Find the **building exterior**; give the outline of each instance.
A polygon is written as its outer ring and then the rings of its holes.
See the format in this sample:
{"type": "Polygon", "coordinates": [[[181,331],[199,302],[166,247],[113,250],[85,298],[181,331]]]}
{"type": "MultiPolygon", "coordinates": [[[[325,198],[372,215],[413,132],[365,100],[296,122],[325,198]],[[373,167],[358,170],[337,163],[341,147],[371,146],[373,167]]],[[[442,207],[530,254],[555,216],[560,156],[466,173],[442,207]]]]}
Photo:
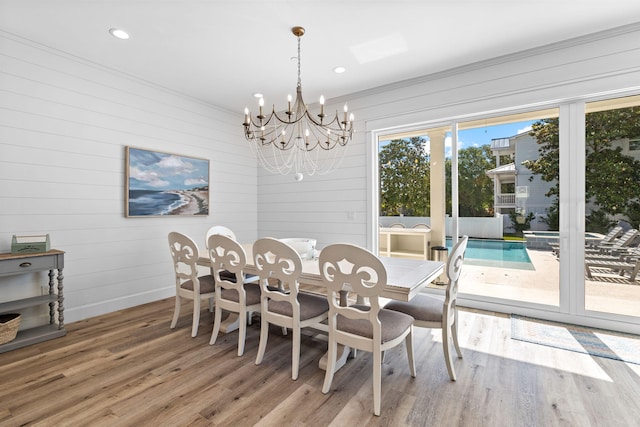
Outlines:
{"type": "Polygon", "coordinates": [[[546,216],[548,207],[551,206],[553,200],[547,197],[547,192],[557,183],[542,181],[540,177],[532,173],[523,163],[528,160],[535,160],[538,156],[538,146],[534,137],[528,131],[508,138],[492,139],[491,144],[492,153],[496,156],[497,167],[485,173],[494,180],[494,210],[496,214],[503,214],[505,229],[513,228],[508,213],[515,211],[520,217],[525,217],[531,213],[535,214],[531,223],[531,229],[538,230],[547,230],[546,224],[543,220],[546,216]],[[505,164],[501,164],[501,159],[510,158],[512,162],[505,164]]]}
{"type": "MultiPolygon", "coordinates": [[[[494,183],[494,213],[503,215],[505,229],[513,228],[508,214],[515,211],[519,216],[524,217],[533,212],[534,218],[531,222],[530,230],[548,230],[545,220],[547,213],[547,209],[553,204],[553,199],[546,196],[549,190],[556,185],[556,181],[548,182],[542,180],[539,176],[532,173],[523,163],[529,160],[534,160],[538,158],[538,146],[534,137],[527,131],[511,137],[492,139],[491,144],[492,153],[496,158],[496,167],[486,172],[492,179],[494,183]],[[514,160],[510,163],[500,164],[506,157],[514,160]]],[[[612,142],[612,147],[621,149],[622,154],[632,157],[636,160],[640,160],[640,138],[624,139],[612,142]]],[[[587,203],[587,214],[590,210],[590,205],[587,203]]]]}

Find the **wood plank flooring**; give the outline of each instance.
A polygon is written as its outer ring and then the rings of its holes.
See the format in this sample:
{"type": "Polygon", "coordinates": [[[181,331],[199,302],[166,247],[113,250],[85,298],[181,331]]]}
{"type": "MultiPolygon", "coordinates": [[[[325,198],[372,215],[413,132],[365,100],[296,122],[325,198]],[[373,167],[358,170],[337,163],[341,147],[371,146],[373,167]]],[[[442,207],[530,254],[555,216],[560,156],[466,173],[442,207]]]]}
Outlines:
{"type": "Polygon", "coordinates": [[[173,306],[172,298],[66,325],[68,336],[0,355],[0,426],[42,425],[49,426],[344,426],[640,426],[640,366],[512,340],[508,316],[461,310],[461,343],[464,359],[455,361],[459,381],[450,382],[443,359],[440,331],[415,328],[415,354],[418,366],[417,378],[410,377],[403,345],[387,353],[383,368],[382,416],[372,416],[371,354],[361,352],[336,374],[329,395],[320,393],[325,373],[316,366],[327,346],[324,337],[308,333],[303,337],[299,380],[290,380],[291,336],[283,336],[278,328],[273,327],[262,366],[254,365],[259,335],[259,318],[249,327],[245,355],[237,358],[237,332],[221,335],[215,345],[208,346],[213,315],[203,310],[198,337],[190,338],[191,305],[185,304],[176,330],[169,329],[173,306]]]}

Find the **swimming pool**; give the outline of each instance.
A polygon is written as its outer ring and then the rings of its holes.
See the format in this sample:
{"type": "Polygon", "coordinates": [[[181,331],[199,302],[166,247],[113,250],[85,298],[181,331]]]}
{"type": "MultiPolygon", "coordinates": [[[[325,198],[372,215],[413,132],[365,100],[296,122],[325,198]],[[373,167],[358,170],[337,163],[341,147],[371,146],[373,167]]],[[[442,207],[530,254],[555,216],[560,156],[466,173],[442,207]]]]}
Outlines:
{"type": "MultiPolygon", "coordinates": [[[[535,270],[527,251],[526,246],[526,242],[521,241],[488,240],[482,239],[469,239],[465,255],[465,263],[482,266],[497,267],[526,270],[535,270]]],[[[446,239],[447,249],[451,250],[451,239],[446,239]]]]}

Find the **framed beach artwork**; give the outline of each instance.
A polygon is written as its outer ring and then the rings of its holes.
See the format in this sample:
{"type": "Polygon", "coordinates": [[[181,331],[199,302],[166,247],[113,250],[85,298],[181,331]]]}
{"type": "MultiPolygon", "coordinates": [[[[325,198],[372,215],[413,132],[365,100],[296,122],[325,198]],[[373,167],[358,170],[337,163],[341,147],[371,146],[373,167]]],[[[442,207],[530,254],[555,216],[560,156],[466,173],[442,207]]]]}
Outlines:
{"type": "Polygon", "coordinates": [[[126,188],[125,217],[182,216],[205,216],[209,214],[209,160],[155,151],[126,147],[126,188]]]}

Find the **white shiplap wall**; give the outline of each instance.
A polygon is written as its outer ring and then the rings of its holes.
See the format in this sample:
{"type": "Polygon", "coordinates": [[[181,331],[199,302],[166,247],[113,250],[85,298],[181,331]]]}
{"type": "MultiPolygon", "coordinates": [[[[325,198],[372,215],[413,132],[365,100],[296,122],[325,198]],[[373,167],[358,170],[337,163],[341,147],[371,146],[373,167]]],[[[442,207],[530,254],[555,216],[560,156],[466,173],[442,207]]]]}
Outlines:
{"type": "Polygon", "coordinates": [[[330,111],[347,101],[356,118],[356,132],[343,167],[331,175],[308,177],[299,183],[290,178],[259,172],[258,185],[258,234],[280,237],[287,235],[317,237],[319,248],[331,242],[344,241],[372,247],[374,219],[377,215],[376,207],[371,203],[372,186],[370,154],[375,147],[371,132],[376,130],[422,123],[436,123],[455,118],[469,118],[479,114],[489,114],[516,108],[528,108],[573,100],[602,93],[629,90],[640,91],[640,23],[512,55],[409,81],[396,83],[367,92],[328,101],[326,109],[330,111]]]}
{"type": "MultiPolygon", "coordinates": [[[[54,247],[65,251],[65,321],[72,321],[174,295],[174,287],[166,234],[173,230],[185,232],[203,246],[205,232],[212,224],[224,224],[232,228],[242,240],[255,239],[257,232],[257,207],[256,164],[237,125],[240,117],[161,88],[0,31],[0,252],[9,252],[11,235],[49,233],[54,247]],[[204,217],[124,218],[125,146],[130,146],[210,159],[210,216],[204,217]]],[[[39,287],[32,284],[34,278],[15,278],[0,281],[0,301],[21,297],[39,287]]]]}

